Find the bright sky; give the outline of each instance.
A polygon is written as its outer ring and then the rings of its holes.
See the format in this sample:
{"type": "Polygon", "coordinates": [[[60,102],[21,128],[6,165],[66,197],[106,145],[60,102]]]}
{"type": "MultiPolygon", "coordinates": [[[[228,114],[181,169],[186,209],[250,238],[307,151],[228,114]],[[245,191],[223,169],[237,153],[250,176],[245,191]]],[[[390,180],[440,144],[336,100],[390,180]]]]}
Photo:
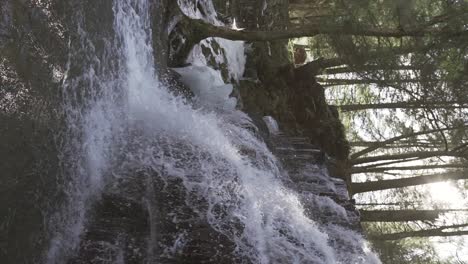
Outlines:
{"type": "MultiPolygon", "coordinates": [[[[465,208],[468,203],[466,197],[462,194],[460,189],[455,186],[453,182],[442,182],[440,183],[428,184],[427,187],[431,196],[430,198],[433,203],[442,204],[446,208],[452,208],[456,209],[465,208]]],[[[463,237],[441,238],[435,238],[431,239],[436,249],[441,257],[449,257],[458,256],[461,261],[468,261],[468,236],[461,236],[463,237]]],[[[446,220],[450,226],[450,220],[453,223],[454,218],[449,216],[446,220]]]]}
{"type": "MultiPolygon", "coordinates": [[[[442,182],[419,186],[417,188],[429,194],[423,202],[423,206],[428,209],[433,208],[435,204],[440,208],[460,209],[468,207],[468,194],[466,190],[462,193],[463,189],[456,187],[453,182],[442,182]]],[[[430,239],[433,243],[439,255],[443,258],[454,257],[458,256],[458,259],[468,263],[468,236],[462,236],[460,237],[453,237],[445,238],[435,237],[430,239]]],[[[392,112],[384,110],[380,110],[378,115],[373,114],[369,116],[373,126],[381,129],[381,135],[385,138],[389,138],[396,136],[393,130],[386,127],[386,117],[393,115],[395,120],[404,121],[406,127],[413,127],[414,132],[420,130],[415,119],[405,114],[403,111],[396,111],[392,112]]],[[[365,140],[373,141],[374,139],[366,130],[370,124],[361,118],[356,118],[351,125],[359,134],[365,140]]],[[[343,86],[333,91],[333,89],[327,89],[327,97],[331,98],[342,95],[343,86]]],[[[452,219],[454,215],[447,214],[445,225],[456,224],[456,219],[452,219]]],[[[412,162],[407,162],[402,166],[424,165],[423,161],[414,161],[412,162]]],[[[368,202],[368,195],[358,195],[359,202],[368,202]]],[[[458,215],[464,216],[462,221],[458,221],[466,224],[468,213],[458,213],[458,215]]],[[[354,180],[366,180],[366,175],[356,175],[354,180]]],[[[442,172],[444,171],[430,171],[426,171],[427,174],[442,172]]],[[[388,175],[383,178],[394,178],[388,175]]],[[[380,201],[385,201],[385,198],[381,197],[380,201]]],[[[447,157],[442,159],[448,161],[447,157]]],[[[378,89],[376,86],[374,89],[378,89]]]]}

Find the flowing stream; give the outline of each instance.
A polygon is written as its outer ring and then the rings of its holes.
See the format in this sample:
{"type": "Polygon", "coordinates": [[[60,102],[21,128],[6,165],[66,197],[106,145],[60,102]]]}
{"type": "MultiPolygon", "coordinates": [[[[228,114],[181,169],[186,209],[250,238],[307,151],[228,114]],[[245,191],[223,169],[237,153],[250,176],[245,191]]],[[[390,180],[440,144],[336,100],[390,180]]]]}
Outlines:
{"type": "MultiPolygon", "coordinates": [[[[331,224],[318,223],[311,218],[307,210],[320,210],[320,208],[305,209],[301,195],[283,184],[287,176],[272,153],[256,132],[256,128],[248,116],[240,111],[199,106],[195,107],[184,98],[176,96],[158,78],[154,61],[149,0],[115,0],[112,6],[112,29],[98,41],[87,33],[85,17],[77,23],[80,28],[80,39],[74,40],[69,66],[63,86],[63,103],[67,120],[67,142],[63,143],[62,167],[67,176],[63,185],[67,202],[50,220],[51,239],[45,257],[47,263],[63,263],[81,254],[84,236],[88,233],[96,215],[92,213],[98,202],[110,193],[141,204],[148,213],[148,230],[142,234],[145,250],[138,253],[146,263],[179,263],[167,261],[185,249],[193,238],[190,230],[195,226],[172,230],[170,238],[161,242],[163,230],[159,219],[169,216],[174,223],[183,218],[176,209],[171,212],[172,200],[155,200],[161,190],[175,182],[179,184],[184,195],[178,203],[191,209],[190,218],[194,222],[203,222],[215,233],[219,234],[233,246],[228,251],[238,263],[379,263],[359,234],[331,224]],[[130,186],[136,186],[137,190],[131,190],[130,186]],[[338,236],[342,241],[336,242],[338,236]]],[[[126,263],[122,241],[100,247],[110,253],[110,258],[88,263],[126,263]]],[[[344,210],[330,200],[328,206],[338,213],[344,210]]],[[[125,235],[117,235],[119,241],[126,240],[125,235]]]]}

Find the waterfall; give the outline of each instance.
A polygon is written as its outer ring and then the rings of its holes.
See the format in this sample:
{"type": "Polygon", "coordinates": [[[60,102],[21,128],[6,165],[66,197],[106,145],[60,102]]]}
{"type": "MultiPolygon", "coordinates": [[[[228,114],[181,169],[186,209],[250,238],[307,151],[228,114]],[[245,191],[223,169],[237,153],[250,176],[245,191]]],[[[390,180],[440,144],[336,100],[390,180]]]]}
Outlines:
{"type": "MultiPolygon", "coordinates": [[[[230,253],[243,263],[378,263],[359,234],[331,224],[322,224],[311,218],[301,194],[283,184],[288,176],[258,134],[250,118],[242,111],[196,106],[176,95],[158,80],[154,63],[149,0],[115,0],[112,6],[113,18],[112,30],[98,44],[88,34],[83,21],[78,23],[80,38],[73,44],[81,48],[71,51],[69,66],[63,85],[63,89],[68,141],[63,144],[63,164],[66,181],[63,188],[67,198],[63,206],[51,220],[51,242],[46,255],[47,263],[61,263],[78,254],[81,242],[91,222],[93,206],[108,192],[129,199],[143,201],[149,214],[149,232],[145,233],[146,252],[140,252],[149,264],[164,258],[169,259],[181,251],[191,238],[187,233],[192,224],[180,231],[173,231],[170,246],[156,251],[161,244],[158,226],[157,219],[161,218],[159,206],[170,207],[171,201],[153,201],[159,191],[174,182],[180,182],[185,196],[182,201],[192,212],[190,218],[195,222],[206,222],[210,229],[224,237],[234,245],[230,253]],[[126,183],[141,182],[143,192],[129,191],[126,183]]],[[[122,250],[117,243],[105,247],[116,247],[114,256],[107,263],[125,263],[122,250]]],[[[338,215],[344,210],[331,200],[315,201],[338,215]]],[[[184,217],[173,211],[171,217],[175,223],[184,217]]]]}

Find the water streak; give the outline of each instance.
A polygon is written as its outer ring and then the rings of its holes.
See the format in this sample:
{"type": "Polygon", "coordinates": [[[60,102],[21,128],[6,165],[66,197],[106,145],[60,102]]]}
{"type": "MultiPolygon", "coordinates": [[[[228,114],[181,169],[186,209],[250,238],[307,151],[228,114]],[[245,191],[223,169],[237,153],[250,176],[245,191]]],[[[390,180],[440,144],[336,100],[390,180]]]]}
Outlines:
{"type": "MultiPolygon", "coordinates": [[[[62,259],[76,251],[86,226],[90,206],[96,201],[115,176],[109,176],[117,160],[123,159],[134,167],[149,168],[155,171],[165,170],[156,177],[181,179],[187,193],[197,198],[185,201],[216,231],[226,235],[236,246],[235,254],[254,263],[352,263],[372,263],[363,252],[347,253],[346,257],[339,252],[346,249],[332,246],[331,238],[344,235],[349,239],[348,243],[354,248],[365,248],[365,243],[360,236],[352,231],[324,226],[312,220],[306,212],[300,195],[282,184],[286,176],[278,166],[278,161],[255,132],[255,128],[246,114],[239,111],[216,111],[210,108],[195,108],[182,98],[175,96],[158,80],[153,59],[151,24],[149,0],[117,0],[113,5],[115,36],[107,41],[101,55],[87,36],[87,32],[82,31],[82,50],[86,50],[87,66],[78,77],[65,79],[64,88],[65,99],[64,106],[67,111],[70,142],[66,146],[65,153],[69,153],[67,164],[73,166],[67,170],[71,175],[68,190],[69,201],[57,217],[60,221],[48,252],[48,263],[63,263],[62,259]],[[338,234],[327,234],[327,230],[335,230],[338,234]]],[[[175,252],[177,247],[184,247],[185,234],[181,233],[174,237],[174,249],[168,248],[167,252],[175,252]]],[[[155,201],[148,200],[149,205],[155,201]]]]}

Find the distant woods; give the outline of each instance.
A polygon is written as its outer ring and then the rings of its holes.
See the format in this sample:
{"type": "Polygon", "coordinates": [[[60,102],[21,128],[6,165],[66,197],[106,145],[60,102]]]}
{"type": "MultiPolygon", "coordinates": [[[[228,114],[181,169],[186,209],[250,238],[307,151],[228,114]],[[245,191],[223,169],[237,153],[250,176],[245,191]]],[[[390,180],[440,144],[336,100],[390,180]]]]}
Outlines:
{"type": "Polygon", "coordinates": [[[350,191],[360,203],[361,220],[374,246],[380,253],[384,263],[460,263],[455,256],[445,262],[439,258],[432,244],[435,237],[453,240],[468,235],[468,215],[466,202],[446,197],[462,197],[466,192],[468,176],[468,29],[468,6],[466,1],[297,1],[291,0],[291,24],[298,26],[313,24],[331,28],[339,24],[349,31],[339,34],[318,34],[308,40],[307,48],[313,60],[304,65],[326,89],[329,98],[341,112],[341,117],[348,129],[348,136],[352,150],[349,160],[350,191]],[[357,28],[362,33],[368,29],[385,33],[402,33],[391,35],[349,34],[357,28]],[[453,188],[437,190],[439,185],[447,183],[453,188]],[[417,254],[418,249],[424,254],[417,254]]]}

